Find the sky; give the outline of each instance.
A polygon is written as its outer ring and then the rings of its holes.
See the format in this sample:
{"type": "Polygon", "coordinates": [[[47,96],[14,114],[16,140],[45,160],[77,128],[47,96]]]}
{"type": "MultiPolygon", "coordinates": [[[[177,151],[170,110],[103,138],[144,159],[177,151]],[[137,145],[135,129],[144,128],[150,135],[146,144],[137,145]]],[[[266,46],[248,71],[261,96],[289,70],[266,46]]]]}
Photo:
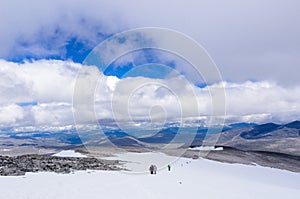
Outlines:
{"type": "Polygon", "coordinates": [[[186,61],[165,52],[148,51],[134,52],[115,61],[111,66],[111,70],[102,71],[98,74],[102,79],[95,91],[95,112],[98,118],[115,118],[114,112],[122,108],[117,105],[113,111],[110,103],[112,99],[124,99],[124,93],[130,93],[131,97],[127,104],[130,117],[133,121],[165,118],[172,119],[184,118],[202,119],[211,114],[212,109],[210,88],[225,88],[226,122],[252,122],[261,123],[270,122],[283,123],[300,119],[300,77],[298,79],[300,47],[300,3],[295,0],[236,1],[232,0],[220,1],[214,0],[166,1],[146,0],[142,1],[132,0],[120,1],[96,0],[87,2],[82,0],[43,1],[31,0],[25,2],[14,0],[0,2],[1,17],[0,22],[0,127],[41,126],[61,126],[74,124],[73,111],[73,98],[77,75],[84,66],[83,62],[92,50],[101,42],[117,33],[130,29],[146,27],[157,27],[175,30],[191,38],[203,47],[216,65],[222,77],[223,82],[214,82],[209,85],[192,76],[186,61]],[[168,89],[163,89],[156,84],[140,87],[135,91],[129,90],[130,84],[141,85],[155,80],[150,74],[154,74],[158,83],[178,88],[180,99],[168,89]],[[165,77],[159,64],[168,65],[170,70],[178,71],[194,85],[182,80],[179,76],[165,77]],[[122,76],[137,66],[154,62],[140,76],[132,72],[130,77],[122,76]],[[189,99],[197,100],[199,114],[193,112],[193,104],[189,99]],[[189,114],[182,115],[181,107],[191,108],[189,114]],[[124,92],[119,92],[118,88],[122,88],[124,92]]]}

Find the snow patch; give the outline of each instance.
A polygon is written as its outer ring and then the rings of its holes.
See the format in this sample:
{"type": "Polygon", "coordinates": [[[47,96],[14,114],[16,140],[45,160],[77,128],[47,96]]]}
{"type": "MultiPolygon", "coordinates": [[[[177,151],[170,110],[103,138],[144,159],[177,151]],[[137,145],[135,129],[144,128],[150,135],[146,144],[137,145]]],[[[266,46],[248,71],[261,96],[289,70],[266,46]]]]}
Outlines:
{"type": "Polygon", "coordinates": [[[201,147],[197,147],[189,148],[189,150],[193,150],[206,151],[218,151],[223,150],[223,147],[219,147],[209,146],[199,146],[201,147]]]}
{"type": "Polygon", "coordinates": [[[88,156],[82,154],[78,152],[76,152],[73,150],[63,150],[65,151],[60,151],[60,152],[53,155],[51,156],[62,157],[79,157],[84,158],[88,156]]]}

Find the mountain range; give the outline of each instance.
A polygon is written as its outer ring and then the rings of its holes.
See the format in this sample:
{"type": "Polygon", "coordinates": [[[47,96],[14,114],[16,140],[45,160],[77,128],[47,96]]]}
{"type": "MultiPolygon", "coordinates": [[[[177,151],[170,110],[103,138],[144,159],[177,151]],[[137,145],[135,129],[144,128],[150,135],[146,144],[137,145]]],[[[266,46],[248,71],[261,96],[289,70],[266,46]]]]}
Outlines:
{"type": "Polygon", "coordinates": [[[296,121],[286,124],[278,124],[270,123],[258,125],[253,123],[242,123],[232,124],[224,126],[221,132],[211,133],[207,133],[208,129],[204,127],[198,127],[193,141],[185,144],[185,135],[196,128],[184,127],[180,128],[175,126],[170,127],[166,127],[153,134],[140,136],[140,137],[124,132],[119,129],[107,129],[101,137],[97,137],[97,131],[90,130],[83,135],[77,133],[76,129],[53,131],[38,131],[16,132],[2,131],[0,134],[0,147],[3,148],[7,147],[24,146],[56,148],[69,148],[83,146],[82,140],[84,140],[84,144],[93,145],[108,145],[112,143],[117,146],[151,147],[157,144],[169,144],[179,133],[179,128],[181,134],[176,141],[181,142],[183,147],[193,147],[212,144],[218,146],[231,147],[242,150],[251,151],[264,151],[288,154],[300,156],[300,121],[296,121]]]}

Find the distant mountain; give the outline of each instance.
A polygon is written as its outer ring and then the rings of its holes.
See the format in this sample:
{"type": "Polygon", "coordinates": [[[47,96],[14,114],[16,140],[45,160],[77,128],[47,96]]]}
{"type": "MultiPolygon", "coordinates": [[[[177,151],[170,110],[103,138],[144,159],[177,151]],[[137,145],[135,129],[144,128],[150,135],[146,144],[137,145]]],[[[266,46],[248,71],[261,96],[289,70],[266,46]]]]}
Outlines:
{"type": "Polygon", "coordinates": [[[285,125],[283,125],[284,127],[289,128],[299,129],[300,131],[300,121],[295,121],[290,123],[289,123],[285,125]]]}
{"type": "Polygon", "coordinates": [[[172,140],[176,135],[179,129],[178,127],[170,127],[172,128],[168,128],[164,129],[153,135],[148,137],[139,138],[140,141],[148,143],[168,143],[172,141],[172,140]]]}
{"type": "MultiPolygon", "coordinates": [[[[226,125],[220,134],[219,129],[210,129],[209,134],[207,128],[203,127],[199,127],[191,144],[185,142],[186,135],[195,131],[195,127],[173,127],[167,126],[154,134],[144,135],[137,137],[134,133],[130,132],[126,133],[119,129],[115,128],[106,128],[104,134],[97,134],[97,130],[90,130],[82,132],[78,135],[76,129],[53,131],[37,131],[15,132],[1,132],[0,147],[17,146],[54,147],[52,148],[65,147],[71,147],[82,146],[82,138],[85,144],[98,145],[109,145],[112,143],[117,146],[128,146],[151,147],[151,144],[168,144],[176,137],[176,141],[181,141],[190,146],[200,146],[209,143],[215,143],[220,146],[237,148],[242,150],[261,151],[278,152],[300,156],[300,121],[295,121],[290,123],[282,125],[270,123],[259,125],[252,123],[241,123],[226,125]]],[[[113,127],[113,121],[106,120],[101,122],[111,123],[113,127]]]]}
{"type": "Polygon", "coordinates": [[[110,142],[114,144],[116,146],[131,146],[140,147],[144,147],[144,144],[137,139],[133,137],[129,136],[124,136],[126,137],[119,137],[113,138],[109,138],[110,142]]]}
{"type": "Polygon", "coordinates": [[[298,121],[294,121],[294,122],[283,125],[273,124],[275,123],[270,123],[254,126],[252,130],[243,132],[239,135],[242,137],[246,139],[258,139],[276,135],[274,133],[274,132],[282,129],[281,136],[286,138],[296,134],[293,134],[295,133],[288,130],[290,129],[294,129],[298,130],[298,135],[300,135],[300,122],[298,121]],[[287,132],[291,132],[292,133],[291,135],[287,134],[287,132]]]}
{"type": "MultiPolygon", "coordinates": [[[[243,150],[258,151],[278,152],[287,154],[296,155],[300,156],[300,121],[295,121],[290,123],[282,125],[271,123],[253,126],[252,127],[236,128],[223,132],[222,133],[217,144],[221,146],[225,146],[232,147],[243,150]]],[[[205,139],[210,139],[209,136],[205,139]]]]}
{"type": "MultiPolygon", "coordinates": [[[[189,146],[200,146],[209,143],[214,143],[218,140],[216,144],[220,146],[237,148],[243,150],[260,151],[277,152],[295,155],[300,155],[300,138],[299,134],[300,128],[300,121],[297,121],[282,125],[270,123],[259,125],[252,123],[240,123],[228,125],[223,129],[221,133],[217,130],[211,129],[209,134],[208,129],[203,127],[199,127],[193,141],[189,146]]],[[[138,138],[118,130],[105,133],[109,140],[117,146],[151,146],[151,144],[167,144],[171,142],[178,133],[180,128],[181,135],[183,144],[185,142],[184,133],[189,133],[190,129],[187,127],[166,127],[155,134],[138,138]]]]}
{"type": "Polygon", "coordinates": [[[271,132],[272,132],[279,129],[282,126],[272,123],[268,123],[266,124],[254,126],[252,130],[243,132],[239,135],[242,137],[246,139],[257,139],[269,136],[271,136],[271,132]]]}
{"type": "Polygon", "coordinates": [[[231,124],[224,126],[223,131],[227,131],[232,129],[241,128],[250,127],[257,126],[257,124],[253,123],[234,123],[232,124],[231,124]]]}

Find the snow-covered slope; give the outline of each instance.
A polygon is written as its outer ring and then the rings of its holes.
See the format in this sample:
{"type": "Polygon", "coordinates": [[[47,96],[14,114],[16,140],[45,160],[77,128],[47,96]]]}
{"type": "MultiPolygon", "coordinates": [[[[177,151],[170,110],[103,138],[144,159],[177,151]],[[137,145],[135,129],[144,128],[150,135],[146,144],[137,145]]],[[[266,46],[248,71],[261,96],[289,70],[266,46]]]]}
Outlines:
{"type": "MultiPolygon", "coordinates": [[[[201,159],[196,160],[181,158],[171,165],[170,173],[165,167],[158,171],[157,175],[139,174],[111,171],[102,171],[76,172],[72,174],[38,173],[30,173],[23,177],[0,177],[1,198],[10,199],[24,198],[37,199],[43,198],[44,199],[67,199],[116,198],[118,199],[123,198],[138,199],[142,198],[183,199],[193,198],[216,199],[283,199],[295,199],[299,197],[300,193],[300,174],[275,169],[265,168],[257,166],[251,166],[232,164],[227,164],[201,159]]],[[[154,157],[161,158],[156,153],[154,157]]],[[[129,154],[124,154],[124,158],[129,154]]]]}

